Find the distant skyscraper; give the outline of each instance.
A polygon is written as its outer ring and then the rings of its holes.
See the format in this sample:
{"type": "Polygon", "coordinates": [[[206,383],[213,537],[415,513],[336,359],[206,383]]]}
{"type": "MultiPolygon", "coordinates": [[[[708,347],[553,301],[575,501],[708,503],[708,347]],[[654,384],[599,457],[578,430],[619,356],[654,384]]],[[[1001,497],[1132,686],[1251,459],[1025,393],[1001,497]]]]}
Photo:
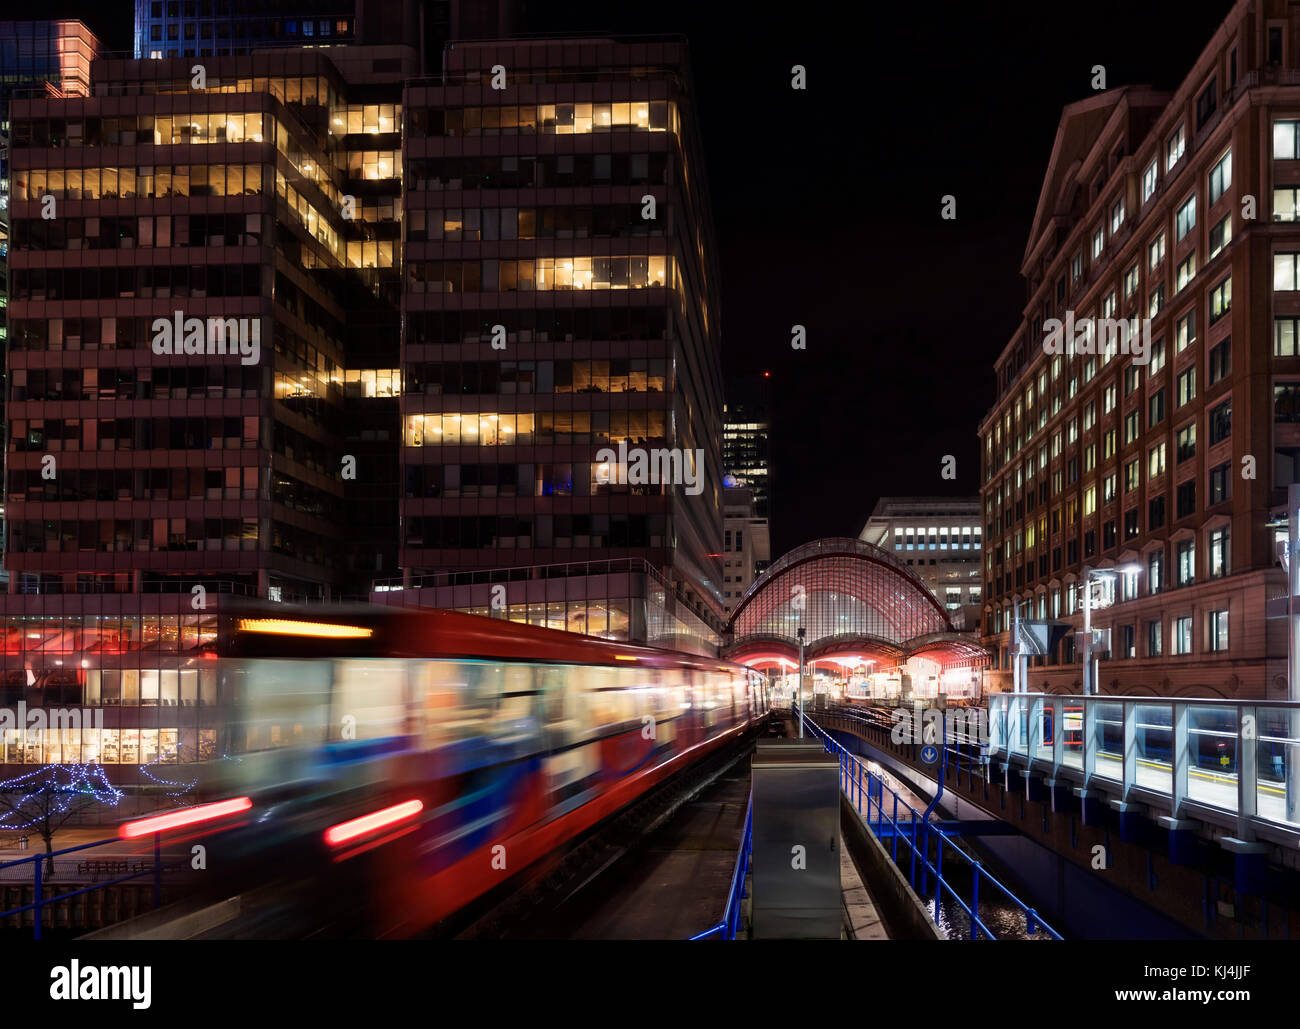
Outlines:
{"type": "MultiPolygon", "coordinates": [[[[489,3],[482,0],[135,0],[135,30],[134,53],[137,58],[236,56],[271,47],[335,47],[343,45],[409,45],[419,50],[425,73],[436,72],[443,46],[452,39],[475,39],[508,37],[517,27],[520,0],[501,0],[489,3]]],[[[393,70],[381,57],[381,66],[373,70],[381,73],[393,70]]]]}
{"type": "Polygon", "coordinates": [[[770,425],[765,407],[755,402],[729,403],[724,406],[723,449],[723,464],[726,471],[739,485],[747,486],[753,493],[756,516],[765,519],[770,518],[770,425]]]}
{"type": "Polygon", "coordinates": [[[330,46],[348,44],[357,40],[357,0],[135,0],[135,28],[134,53],[137,58],[150,58],[245,55],[256,49],[272,47],[330,46]]]}

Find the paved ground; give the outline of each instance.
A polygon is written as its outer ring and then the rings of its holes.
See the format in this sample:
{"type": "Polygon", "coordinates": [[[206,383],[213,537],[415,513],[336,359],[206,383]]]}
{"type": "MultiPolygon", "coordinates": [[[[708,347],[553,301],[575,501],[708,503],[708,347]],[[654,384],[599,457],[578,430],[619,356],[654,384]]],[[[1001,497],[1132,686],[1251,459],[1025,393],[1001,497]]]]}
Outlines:
{"type": "Polygon", "coordinates": [[[888,940],[889,936],[868,889],[862,881],[841,836],[840,856],[845,933],[849,940],[888,940]]]}

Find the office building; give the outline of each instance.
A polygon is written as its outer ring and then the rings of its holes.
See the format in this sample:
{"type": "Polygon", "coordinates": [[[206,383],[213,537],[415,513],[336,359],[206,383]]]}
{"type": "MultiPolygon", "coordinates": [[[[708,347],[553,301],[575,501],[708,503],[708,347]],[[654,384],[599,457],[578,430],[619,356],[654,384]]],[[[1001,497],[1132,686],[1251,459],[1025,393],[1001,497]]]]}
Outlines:
{"type": "Polygon", "coordinates": [[[502,614],[571,630],[712,649],[722,624],[721,395],[716,265],[685,40],[668,37],[460,43],[447,48],[442,83],[409,85],[403,101],[408,130],[404,214],[402,580],[378,585],[390,602],[464,606],[447,592],[411,597],[410,591],[450,589],[458,581],[479,583],[469,607],[489,611],[490,581],[534,580],[507,588],[502,614]],[[636,474],[637,453],[679,461],[668,481],[636,474]]]}
{"type": "Polygon", "coordinates": [[[758,516],[753,490],[744,486],[727,486],[724,490],[723,587],[724,607],[729,614],[771,562],[771,550],[768,520],[758,516]]]}
{"type": "Polygon", "coordinates": [[[757,517],[770,518],[770,483],[771,475],[770,426],[765,405],[747,401],[737,402],[731,401],[724,405],[723,443],[723,467],[736,483],[749,488],[753,494],[757,517]]]}
{"type": "Polygon", "coordinates": [[[983,535],[978,498],[916,497],[884,497],[879,500],[859,535],[862,540],[892,552],[897,559],[910,567],[943,605],[960,628],[974,629],[978,626],[982,594],[981,561],[983,535]]]}
{"type": "Polygon", "coordinates": [[[1022,264],[1027,296],[1021,325],[995,362],[999,398],[980,426],[984,476],[981,496],[986,533],[984,634],[1000,665],[985,676],[989,688],[1010,688],[1009,631],[1017,603],[1023,617],[1066,620],[1072,628],[1052,653],[1030,661],[1029,689],[1079,693],[1083,683],[1080,639],[1085,581],[1094,611],[1101,693],[1205,696],[1250,699],[1285,697],[1286,622],[1265,617],[1269,600],[1287,593],[1277,558],[1275,514],[1283,513],[1287,487],[1300,479],[1300,204],[1300,67],[1290,5],[1272,0],[1240,0],[1173,93],[1137,86],[1112,89],[1070,105],[1063,111],[1022,264]]]}
{"type": "Polygon", "coordinates": [[[345,51],[285,50],[210,60],[205,90],[195,90],[185,59],[95,61],[91,96],[15,100],[12,106],[13,176],[7,469],[10,583],[0,605],[5,627],[3,703],[80,703],[106,710],[104,733],[72,740],[53,730],[0,740],[0,764],[90,760],[115,765],[121,782],[147,782],[140,766],[190,763],[214,755],[214,668],[203,660],[220,612],[232,598],[319,601],[366,595],[373,576],[395,571],[400,322],[401,81],[419,72],[414,48],[349,48],[345,51]]]}
{"type": "Polygon", "coordinates": [[[598,40],[456,45],[448,50],[446,84],[422,81],[416,47],[281,48],[207,60],[204,88],[195,88],[188,58],[96,60],[87,95],[26,97],[12,101],[13,176],[7,473],[10,581],[0,606],[5,641],[0,706],[84,705],[104,713],[104,728],[0,732],[0,766],[94,760],[113,767],[114,782],[151,788],[159,773],[217,756],[215,667],[207,662],[219,614],[244,600],[327,602],[349,597],[455,608],[713,654],[724,621],[717,281],[683,40],[598,40]],[[490,87],[494,64],[515,69],[515,92],[490,87]],[[638,479],[639,451],[657,475],[638,479]]]}

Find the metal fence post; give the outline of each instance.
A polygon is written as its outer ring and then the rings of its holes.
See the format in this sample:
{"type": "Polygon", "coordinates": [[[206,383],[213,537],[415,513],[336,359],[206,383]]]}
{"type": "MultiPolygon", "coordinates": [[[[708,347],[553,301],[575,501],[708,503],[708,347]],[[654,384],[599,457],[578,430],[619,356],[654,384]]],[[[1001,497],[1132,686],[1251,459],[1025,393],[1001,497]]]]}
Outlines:
{"type": "Polygon", "coordinates": [[[910,875],[910,885],[915,889],[916,883],[917,829],[916,812],[912,809],[911,816],[911,852],[910,875]]]}
{"type": "Polygon", "coordinates": [[[42,935],[42,924],[41,920],[43,901],[42,857],[34,861],[34,906],[33,910],[34,922],[34,940],[40,940],[42,935]]]}
{"type": "Polygon", "coordinates": [[[942,861],[943,857],[942,846],[943,837],[942,833],[936,833],[936,886],[934,910],[934,918],[937,926],[939,921],[942,890],[943,886],[942,867],[942,861]]]}

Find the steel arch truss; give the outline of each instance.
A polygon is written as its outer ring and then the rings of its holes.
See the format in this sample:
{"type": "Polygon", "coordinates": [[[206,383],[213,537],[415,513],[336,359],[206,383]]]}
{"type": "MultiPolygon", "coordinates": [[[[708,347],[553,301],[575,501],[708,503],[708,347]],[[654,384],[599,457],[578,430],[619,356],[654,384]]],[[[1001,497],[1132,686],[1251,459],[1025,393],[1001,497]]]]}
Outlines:
{"type": "Polygon", "coordinates": [[[861,640],[863,644],[907,652],[913,639],[954,632],[946,611],[913,571],[885,550],[857,539],[826,539],[804,545],[783,556],[751,587],[734,612],[729,626],[734,654],[751,641],[784,641],[797,647],[797,628],[806,629],[806,650],[833,640],[847,645],[850,640],[861,640]]]}

